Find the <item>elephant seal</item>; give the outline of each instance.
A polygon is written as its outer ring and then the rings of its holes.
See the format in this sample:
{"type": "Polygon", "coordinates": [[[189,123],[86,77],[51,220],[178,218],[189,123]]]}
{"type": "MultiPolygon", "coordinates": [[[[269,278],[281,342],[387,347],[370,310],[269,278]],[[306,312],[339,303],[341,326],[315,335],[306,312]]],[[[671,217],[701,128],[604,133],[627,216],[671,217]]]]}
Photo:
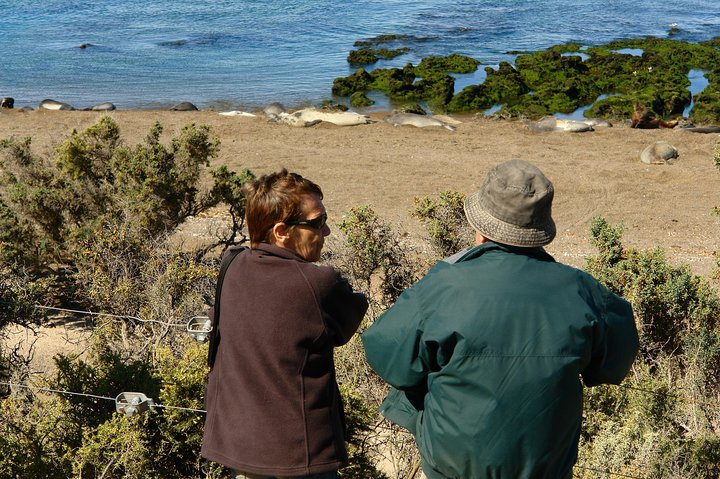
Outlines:
{"type": "Polygon", "coordinates": [[[229,111],[219,112],[220,115],[229,116],[253,117],[254,117],[258,116],[257,115],[247,112],[235,110],[233,110],[229,111]]]}
{"type": "Polygon", "coordinates": [[[286,113],[287,111],[283,104],[277,102],[273,102],[267,106],[263,109],[263,113],[271,120],[277,121],[281,113],[286,113]]]}
{"type": "Polygon", "coordinates": [[[369,116],[347,111],[331,111],[317,110],[312,108],[299,110],[289,114],[283,112],[278,115],[280,121],[295,126],[311,126],[320,122],[325,122],[332,123],[339,126],[352,126],[371,123],[375,123],[369,116]]]}
{"type": "Polygon", "coordinates": [[[631,128],[647,129],[662,128],[673,128],[678,124],[678,120],[667,121],[660,118],[656,118],[645,106],[639,103],[635,103],[633,107],[633,111],[631,115],[631,128]]]}
{"type": "Polygon", "coordinates": [[[608,128],[613,126],[612,123],[607,120],[600,118],[589,118],[591,119],[578,120],[583,123],[587,124],[595,128],[599,127],[604,128],[608,127],[608,128]]]}
{"type": "Polygon", "coordinates": [[[447,122],[434,118],[431,116],[412,113],[395,113],[385,118],[385,121],[395,126],[409,125],[414,126],[419,128],[436,126],[445,128],[454,132],[455,127],[447,122]]]}
{"type": "Polygon", "coordinates": [[[14,107],[14,98],[9,97],[5,97],[1,99],[0,100],[0,108],[4,108],[11,109],[14,107]]]}
{"type": "Polygon", "coordinates": [[[534,132],[552,132],[556,131],[571,132],[575,133],[582,132],[594,131],[593,127],[589,124],[583,121],[558,119],[552,116],[548,116],[541,119],[536,122],[526,122],[527,127],[534,132]]]}
{"type": "Polygon", "coordinates": [[[643,163],[650,164],[671,164],[675,159],[679,158],[679,154],[676,148],[669,143],[662,141],[658,141],[645,148],[640,155],[640,159],[643,163]]]}
{"type": "Polygon", "coordinates": [[[68,104],[60,102],[50,99],[43,99],[38,106],[39,109],[56,110],[75,110],[75,108],[68,104]]]}
{"type": "Polygon", "coordinates": [[[90,111],[112,111],[116,109],[116,107],[113,103],[109,102],[104,102],[95,105],[89,108],[84,109],[90,111]]]}
{"type": "Polygon", "coordinates": [[[698,133],[720,133],[720,126],[713,125],[703,126],[696,126],[693,124],[689,124],[681,127],[680,130],[698,133]]]}
{"type": "Polygon", "coordinates": [[[182,102],[177,104],[170,108],[171,111],[198,111],[198,109],[195,105],[190,102],[182,102]]]}
{"type": "Polygon", "coordinates": [[[279,114],[273,117],[269,117],[269,120],[274,121],[279,123],[283,123],[295,127],[310,127],[318,124],[322,122],[322,120],[318,119],[310,121],[306,121],[302,119],[298,116],[284,112],[280,112],[279,114]]]}

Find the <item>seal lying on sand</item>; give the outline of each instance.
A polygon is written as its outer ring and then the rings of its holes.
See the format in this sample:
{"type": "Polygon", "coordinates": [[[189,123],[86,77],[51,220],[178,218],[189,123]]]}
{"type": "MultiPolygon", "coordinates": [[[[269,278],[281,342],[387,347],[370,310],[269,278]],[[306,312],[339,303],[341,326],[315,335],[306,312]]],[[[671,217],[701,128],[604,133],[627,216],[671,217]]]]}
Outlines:
{"type": "Polygon", "coordinates": [[[229,116],[253,117],[254,117],[258,116],[257,115],[247,112],[235,110],[233,110],[229,111],[219,112],[220,115],[229,116]]]}
{"type": "Polygon", "coordinates": [[[527,127],[534,132],[556,131],[573,132],[583,132],[594,131],[593,127],[589,124],[583,121],[557,119],[557,118],[550,116],[549,117],[545,117],[536,122],[526,122],[527,127]]]}
{"type": "Polygon", "coordinates": [[[112,111],[116,109],[116,107],[113,103],[109,102],[104,102],[95,105],[89,108],[85,108],[84,110],[89,111],[112,111]]]}
{"type": "Polygon", "coordinates": [[[678,124],[677,120],[668,121],[654,117],[650,111],[643,105],[639,103],[635,103],[633,107],[633,111],[631,115],[631,128],[647,129],[662,128],[673,128],[678,124]]]}
{"type": "Polygon", "coordinates": [[[182,102],[177,104],[170,108],[171,111],[197,111],[198,109],[195,105],[190,102],[182,102]]]}
{"type": "Polygon", "coordinates": [[[676,148],[667,142],[659,141],[650,145],[644,149],[640,156],[640,160],[644,163],[649,164],[669,164],[679,157],[679,154],[676,148]]]}
{"type": "Polygon", "coordinates": [[[75,110],[75,108],[68,104],[60,102],[50,99],[44,99],[39,103],[38,107],[39,109],[58,110],[75,110]]]}
{"type": "Polygon", "coordinates": [[[289,114],[281,111],[277,115],[277,121],[294,126],[306,127],[314,125],[320,122],[328,122],[340,126],[352,126],[371,123],[375,122],[368,116],[359,114],[354,112],[340,111],[328,111],[312,109],[303,109],[289,114]]]}
{"type": "Polygon", "coordinates": [[[593,128],[602,127],[613,127],[612,123],[607,120],[600,118],[592,118],[588,119],[578,120],[580,121],[593,127],[593,128]]]}
{"type": "Polygon", "coordinates": [[[283,104],[277,102],[273,102],[267,106],[263,109],[263,113],[267,116],[269,120],[277,121],[279,117],[280,113],[286,113],[287,111],[283,104]]]}
{"type": "Polygon", "coordinates": [[[689,124],[679,128],[683,131],[686,131],[698,133],[720,133],[720,126],[713,125],[701,126],[696,126],[693,124],[689,124]]]}
{"type": "Polygon", "coordinates": [[[410,125],[421,128],[434,126],[443,127],[454,132],[455,127],[447,122],[434,118],[431,116],[412,113],[395,113],[385,118],[385,121],[395,126],[410,125]]]}

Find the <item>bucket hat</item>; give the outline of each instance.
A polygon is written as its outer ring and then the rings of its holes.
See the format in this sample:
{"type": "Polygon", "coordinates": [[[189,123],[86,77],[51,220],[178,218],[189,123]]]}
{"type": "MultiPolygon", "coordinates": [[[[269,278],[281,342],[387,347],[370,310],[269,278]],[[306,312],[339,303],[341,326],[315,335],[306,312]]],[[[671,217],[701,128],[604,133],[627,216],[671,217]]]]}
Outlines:
{"type": "Polygon", "coordinates": [[[464,204],[465,215],[470,225],[488,239],[499,243],[521,247],[540,247],[548,244],[555,238],[556,228],[551,213],[554,190],[553,184],[537,167],[526,161],[520,160],[510,160],[494,167],[488,174],[480,189],[466,197],[464,204]]]}

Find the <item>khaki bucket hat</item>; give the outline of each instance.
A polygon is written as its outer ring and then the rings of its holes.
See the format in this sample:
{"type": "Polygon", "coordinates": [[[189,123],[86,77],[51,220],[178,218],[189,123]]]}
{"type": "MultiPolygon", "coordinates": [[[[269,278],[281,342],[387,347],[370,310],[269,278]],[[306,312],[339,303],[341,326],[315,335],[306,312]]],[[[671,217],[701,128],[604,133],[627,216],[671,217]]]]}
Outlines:
{"type": "Polygon", "coordinates": [[[470,225],[488,239],[499,243],[521,247],[540,247],[548,244],[555,238],[556,228],[551,213],[554,190],[553,184],[537,167],[526,161],[520,160],[510,160],[494,167],[488,174],[480,189],[466,197],[464,204],[465,215],[470,225]]]}

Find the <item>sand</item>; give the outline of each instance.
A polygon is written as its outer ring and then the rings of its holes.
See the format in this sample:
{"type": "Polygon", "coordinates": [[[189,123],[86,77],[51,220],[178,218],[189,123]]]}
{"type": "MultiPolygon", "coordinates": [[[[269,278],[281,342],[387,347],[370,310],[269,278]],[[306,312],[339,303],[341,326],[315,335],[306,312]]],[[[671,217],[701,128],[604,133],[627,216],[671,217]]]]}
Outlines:
{"type": "MultiPolygon", "coordinates": [[[[225,165],[232,169],[248,168],[258,175],[284,167],[315,180],[323,189],[331,227],[353,206],[366,204],[415,238],[422,238],[422,227],[409,213],[415,196],[430,195],[450,189],[466,193],[478,188],[490,166],[512,158],[530,160],[542,169],[555,185],[554,215],[558,229],[557,239],[546,248],[559,261],[582,268],[585,256],[595,252],[588,240],[591,218],[600,215],[613,224],[623,222],[625,246],[643,249],[662,248],[673,264],[688,263],[695,273],[710,277],[715,264],[713,254],[720,249],[720,217],[712,215],[712,208],[720,205],[720,171],[713,163],[713,149],[720,139],[720,135],[692,133],[678,129],[636,130],[623,123],[585,133],[547,132],[533,133],[520,121],[460,118],[455,131],[439,128],[394,127],[382,121],[369,125],[341,126],[325,123],[304,129],[268,122],[261,113],[256,118],[224,116],[212,111],[184,112],[133,110],[107,113],[119,124],[125,143],[133,145],[143,140],[155,120],[163,124],[165,143],[187,123],[206,124],[221,141],[219,156],[212,161],[212,166],[225,165]],[[648,165],[638,159],[644,147],[661,140],[673,144],[681,155],[674,164],[648,165]]],[[[52,156],[54,147],[74,129],[82,130],[95,123],[105,113],[78,111],[22,111],[0,109],[0,138],[31,136],[34,152],[52,156]]],[[[381,121],[387,114],[373,112],[372,116],[381,121]]]]}

